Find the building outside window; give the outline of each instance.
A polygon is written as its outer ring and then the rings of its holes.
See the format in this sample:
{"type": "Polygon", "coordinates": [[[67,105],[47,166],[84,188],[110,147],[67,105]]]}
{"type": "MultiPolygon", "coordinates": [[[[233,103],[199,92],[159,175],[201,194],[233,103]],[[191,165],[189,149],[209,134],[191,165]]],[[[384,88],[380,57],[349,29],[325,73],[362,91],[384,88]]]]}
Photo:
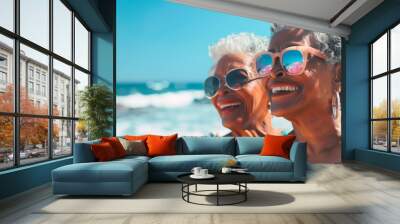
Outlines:
{"type": "Polygon", "coordinates": [[[30,94],[34,94],[34,85],[32,81],[29,81],[28,84],[28,93],[30,94]]]}
{"type": "Polygon", "coordinates": [[[40,96],[39,95],[41,94],[40,89],[40,84],[36,84],[36,95],[40,96]]]}
{"type": "Polygon", "coordinates": [[[0,84],[5,85],[7,84],[7,75],[4,71],[0,71],[0,84]]]}
{"type": "Polygon", "coordinates": [[[6,72],[2,71],[1,69],[0,72],[0,93],[3,92],[5,92],[7,87],[7,76],[6,72]]]}
{"type": "Polygon", "coordinates": [[[7,66],[7,60],[6,56],[2,55],[0,55],[0,67],[2,67],[6,68],[7,66]]]}
{"type": "Polygon", "coordinates": [[[46,74],[44,73],[43,72],[41,76],[42,78],[42,82],[44,82],[45,84],[46,80],[46,74]]]}
{"type": "Polygon", "coordinates": [[[42,84],[42,96],[46,97],[46,86],[43,86],[42,84]]]}
{"type": "Polygon", "coordinates": [[[29,79],[33,80],[34,78],[34,70],[32,66],[29,66],[28,75],[29,73],[29,79]]]}
{"type": "Polygon", "coordinates": [[[0,91],[4,92],[6,90],[7,84],[7,57],[5,55],[1,54],[0,55],[0,91]]]}
{"type": "Polygon", "coordinates": [[[53,94],[54,94],[53,98],[53,102],[56,106],[58,103],[58,89],[55,89],[53,94]]]}
{"type": "Polygon", "coordinates": [[[40,70],[37,69],[36,72],[36,80],[39,81],[40,81],[40,70]]]}

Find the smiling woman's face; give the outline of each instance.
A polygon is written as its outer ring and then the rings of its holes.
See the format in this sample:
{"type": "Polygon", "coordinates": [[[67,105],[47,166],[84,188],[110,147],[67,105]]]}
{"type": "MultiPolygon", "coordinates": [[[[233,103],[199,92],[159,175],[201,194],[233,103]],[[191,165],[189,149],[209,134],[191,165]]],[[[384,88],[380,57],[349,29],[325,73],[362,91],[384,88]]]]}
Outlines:
{"type": "MultiPolygon", "coordinates": [[[[273,115],[282,116],[289,119],[295,116],[305,108],[312,108],[315,106],[327,106],[331,101],[333,89],[332,81],[335,75],[333,67],[324,60],[316,57],[310,56],[306,69],[302,74],[296,75],[288,75],[283,69],[279,62],[276,62],[273,67],[272,73],[267,83],[267,87],[271,100],[271,111],[273,115]]],[[[315,40],[311,39],[309,35],[305,35],[305,31],[296,28],[279,31],[272,38],[269,47],[269,52],[279,52],[284,49],[291,46],[309,46],[315,48],[315,40]]]]}
{"type": "Polygon", "coordinates": [[[244,130],[249,129],[253,124],[253,126],[258,122],[262,122],[267,112],[266,108],[268,99],[266,90],[262,79],[252,81],[246,84],[240,90],[232,90],[225,86],[225,77],[227,73],[233,69],[245,68],[249,71],[248,75],[250,79],[255,77],[255,69],[252,63],[253,58],[247,55],[237,53],[235,54],[228,54],[222,57],[217,63],[214,74],[221,80],[221,86],[211,101],[217,110],[222,120],[223,125],[228,128],[234,130],[244,130]]]}

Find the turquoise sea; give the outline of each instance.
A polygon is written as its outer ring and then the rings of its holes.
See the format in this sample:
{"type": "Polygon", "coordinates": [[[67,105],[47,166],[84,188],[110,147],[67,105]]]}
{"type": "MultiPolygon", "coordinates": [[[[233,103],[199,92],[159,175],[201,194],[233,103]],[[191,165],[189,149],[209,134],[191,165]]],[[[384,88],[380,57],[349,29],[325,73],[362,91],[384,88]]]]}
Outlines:
{"type": "MultiPolygon", "coordinates": [[[[222,136],[230,132],[229,130],[222,126],[220,117],[208,98],[204,95],[202,83],[192,82],[176,82],[161,81],[157,82],[119,83],[117,85],[117,135],[133,134],[137,135],[150,133],[155,134],[168,135],[173,133],[177,133],[181,136],[207,136],[211,135],[222,136]]],[[[283,119],[274,118],[273,125],[284,130],[291,130],[291,126],[289,122],[283,119]]]]}

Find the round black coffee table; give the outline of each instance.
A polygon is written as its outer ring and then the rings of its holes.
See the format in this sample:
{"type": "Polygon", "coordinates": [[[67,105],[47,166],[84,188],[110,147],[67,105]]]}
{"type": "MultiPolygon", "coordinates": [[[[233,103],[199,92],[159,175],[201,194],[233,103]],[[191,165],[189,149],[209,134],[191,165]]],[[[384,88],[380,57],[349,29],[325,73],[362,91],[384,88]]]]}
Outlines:
{"type": "Polygon", "coordinates": [[[189,203],[203,205],[217,205],[217,206],[238,204],[247,201],[247,193],[249,190],[246,184],[255,180],[255,178],[253,175],[246,173],[233,173],[225,174],[219,173],[213,174],[215,177],[211,179],[194,179],[190,177],[191,173],[187,174],[178,175],[177,180],[182,183],[182,199],[189,203]],[[190,200],[190,196],[216,197],[216,204],[207,204],[197,203],[190,200]],[[241,196],[239,200],[229,203],[221,203],[221,197],[231,197],[234,196],[241,196]],[[198,190],[197,185],[216,185],[216,190],[198,190]],[[228,190],[220,189],[220,185],[234,185],[238,186],[238,190],[228,190]],[[190,192],[190,186],[195,186],[195,190],[190,192]],[[215,192],[215,194],[205,194],[210,192],[215,192]]]}

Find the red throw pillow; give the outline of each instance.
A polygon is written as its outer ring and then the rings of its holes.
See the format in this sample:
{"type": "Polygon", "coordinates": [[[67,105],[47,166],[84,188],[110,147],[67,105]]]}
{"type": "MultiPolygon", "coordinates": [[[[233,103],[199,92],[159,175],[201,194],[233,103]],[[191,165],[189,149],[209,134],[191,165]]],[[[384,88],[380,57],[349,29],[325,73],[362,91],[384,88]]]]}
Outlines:
{"type": "Polygon", "coordinates": [[[267,135],[264,139],[264,144],[262,149],[260,153],[260,155],[265,156],[278,156],[283,157],[289,159],[290,155],[290,149],[296,137],[295,135],[282,136],[267,135]]]}
{"type": "Polygon", "coordinates": [[[173,134],[175,135],[167,136],[149,135],[146,140],[148,148],[148,156],[155,157],[153,156],[170,155],[175,155],[176,153],[176,146],[177,134],[173,134]]]}
{"type": "Polygon", "coordinates": [[[103,162],[104,161],[109,161],[117,158],[117,155],[116,157],[115,152],[110,143],[106,142],[104,142],[97,144],[93,144],[91,145],[91,149],[97,161],[103,162]]]}
{"type": "Polygon", "coordinates": [[[126,151],[121,143],[117,137],[103,137],[101,140],[101,142],[109,142],[112,147],[114,151],[117,158],[125,157],[126,155],[126,151]]]}

